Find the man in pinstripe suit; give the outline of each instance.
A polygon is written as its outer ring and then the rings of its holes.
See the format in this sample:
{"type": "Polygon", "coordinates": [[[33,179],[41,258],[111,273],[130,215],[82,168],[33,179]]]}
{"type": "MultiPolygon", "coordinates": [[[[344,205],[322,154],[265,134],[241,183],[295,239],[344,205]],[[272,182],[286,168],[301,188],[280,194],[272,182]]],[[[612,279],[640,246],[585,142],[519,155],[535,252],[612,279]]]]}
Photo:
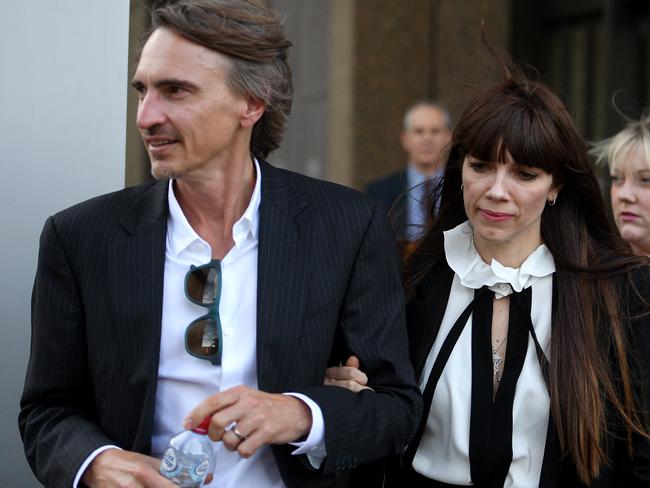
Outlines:
{"type": "Polygon", "coordinates": [[[32,344],[19,422],[28,460],[38,478],[48,487],[175,486],[158,474],[158,459],[174,431],[195,426],[206,416],[212,416],[209,435],[218,444],[213,486],[336,486],[336,473],[399,451],[407,444],[420,414],[420,401],[407,354],[402,297],[395,247],[384,212],[371,200],[351,190],[271,167],[261,159],[278,146],[290,108],[292,89],[286,42],[277,14],[246,0],[177,0],[153,8],[153,30],[144,47],[132,84],[139,94],[138,123],[157,181],[93,199],[49,217],[43,230],[33,297],[32,344]],[[221,293],[217,308],[223,351],[218,360],[186,353],[182,338],[205,309],[185,297],[182,280],[190,268],[208,263],[221,273],[221,293]],[[353,354],[361,359],[371,388],[356,394],[342,388],[322,385],[326,368],[353,354]]]}

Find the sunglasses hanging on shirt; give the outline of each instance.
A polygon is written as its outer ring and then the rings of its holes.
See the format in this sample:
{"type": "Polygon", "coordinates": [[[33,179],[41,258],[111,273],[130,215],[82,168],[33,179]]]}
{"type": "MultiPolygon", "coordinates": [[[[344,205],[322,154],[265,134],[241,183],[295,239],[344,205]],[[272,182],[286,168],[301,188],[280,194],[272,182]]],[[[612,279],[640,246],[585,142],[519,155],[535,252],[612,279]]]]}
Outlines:
{"type": "Polygon", "coordinates": [[[188,353],[197,358],[208,360],[214,365],[221,365],[223,339],[219,313],[219,305],[222,283],[220,261],[215,259],[206,264],[197,267],[192,265],[185,277],[185,294],[192,303],[208,308],[208,312],[190,323],[187,327],[185,333],[185,346],[188,353]]]}

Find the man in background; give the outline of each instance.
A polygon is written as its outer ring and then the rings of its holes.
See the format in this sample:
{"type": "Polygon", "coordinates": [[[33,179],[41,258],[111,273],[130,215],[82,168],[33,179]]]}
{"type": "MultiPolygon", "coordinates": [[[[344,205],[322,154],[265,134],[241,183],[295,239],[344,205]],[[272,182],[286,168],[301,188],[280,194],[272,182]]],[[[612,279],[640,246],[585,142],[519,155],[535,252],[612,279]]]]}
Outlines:
{"type": "Polygon", "coordinates": [[[337,473],[401,451],[410,439],[420,415],[421,403],[408,357],[398,259],[386,217],[375,201],[347,188],[272,167],[263,159],[280,144],[291,106],[293,89],[287,54],[289,46],[278,14],[250,0],[175,0],[157,3],[152,12],[152,30],[143,48],[131,85],[139,95],[137,124],[146,147],[156,181],[97,197],[51,216],[44,225],[32,298],[32,342],[19,423],[28,461],[38,479],[47,487],[175,487],[158,473],[159,459],[173,433],[196,426],[211,415],[209,437],[217,444],[213,487],[334,487],[337,473]],[[326,368],[351,356],[357,356],[371,388],[358,393],[323,384],[326,368]]]}
{"type": "Polygon", "coordinates": [[[400,141],[408,159],[405,167],[400,171],[368,184],[366,193],[382,202],[387,208],[391,209],[391,217],[398,240],[411,242],[417,239],[427,218],[423,204],[438,180],[444,173],[445,149],[451,140],[451,124],[449,111],[439,102],[423,100],[416,102],[409,107],[404,115],[400,141]]]}

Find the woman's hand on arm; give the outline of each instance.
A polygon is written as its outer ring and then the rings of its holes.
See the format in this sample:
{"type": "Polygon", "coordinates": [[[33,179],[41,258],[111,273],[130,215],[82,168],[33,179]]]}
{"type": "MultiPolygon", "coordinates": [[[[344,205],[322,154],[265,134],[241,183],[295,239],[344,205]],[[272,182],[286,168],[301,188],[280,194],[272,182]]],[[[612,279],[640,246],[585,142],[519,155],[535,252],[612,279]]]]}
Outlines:
{"type": "Polygon", "coordinates": [[[360,370],[360,360],[355,356],[350,356],[346,361],[345,365],[336,367],[331,367],[326,370],[326,375],[324,381],[325,385],[337,386],[346,388],[354,392],[358,392],[364,389],[373,389],[367,386],[368,378],[366,374],[360,370]]]}

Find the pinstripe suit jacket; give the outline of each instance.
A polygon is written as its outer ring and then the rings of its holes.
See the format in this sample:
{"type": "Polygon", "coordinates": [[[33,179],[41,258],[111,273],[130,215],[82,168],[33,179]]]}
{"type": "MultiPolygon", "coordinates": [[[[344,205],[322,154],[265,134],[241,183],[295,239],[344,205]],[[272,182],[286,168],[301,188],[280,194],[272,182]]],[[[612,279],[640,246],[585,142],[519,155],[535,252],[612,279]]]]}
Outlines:
{"type": "MultiPolygon", "coordinates": [[[[327,456],[318,473],[300,456],[290,456],[291,446],[273,446],[275,458],[286,486],[335,486],[335,473],[399,451],[412,436],[422,406],[408,357],[401,288],[395,246],[384,213],[372,200],[346,188],[281,170],[261,162],[262,178],[259,241],[257,355],[259,388],[269,392],[295,391],[305,393],[318,403],[324,414],[327,456]],[[359,356],[375,390],[355,394],[343,388],[322,386],[326,366],[345,359],[351,352],[359,356]]],[[[48,487],[70,487],[81,462],[100,445],[115,444],[132,451],[149,453],[154,411],[159,351],[168,206],[166,182],[153,182],[92,199],[50,217],[43,230],[32,300],[32,344],[19,421],[27,457],[37,477],[48,487]]]]}

